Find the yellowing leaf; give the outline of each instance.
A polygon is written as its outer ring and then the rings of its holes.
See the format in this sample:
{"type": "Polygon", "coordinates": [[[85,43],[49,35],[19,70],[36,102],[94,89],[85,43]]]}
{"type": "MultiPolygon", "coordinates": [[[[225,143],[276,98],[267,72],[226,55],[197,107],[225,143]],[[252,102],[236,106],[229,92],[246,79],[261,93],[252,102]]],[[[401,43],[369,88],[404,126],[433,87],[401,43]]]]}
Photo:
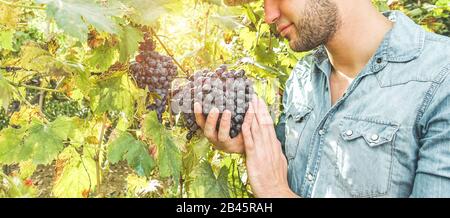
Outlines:
{"type": "Polygon", "coordinates": [[[21,48],[21,58],[19,62],[19,66],[25,69],[38,71],[45,72],[49,69],[57,65],[61,66],[61,63],[53,58],[49,52],[34,45],[30,44],[31,45],[26,45],[21,48]]]}
{"type": "Polygon", "coordinates": [[[11,30],[7,30],[5,31],[0,31],[0,48],[6,49],[9,50],[13,50],[13,38],[14,32],[11,30]]]}
{"type": "Polygon", "coordinates": [[[84,197],[83,194],[84,190],[94,189],[96,185],[96,181],[95,177],[96,173],[95,168],[96,164],[94,160],[86,155],[83,155],[81,159],[73,147],[69,147],[64,150],[65,155],[69,157],[69,163],[64,166],[61,176],[55,181],[52,192],[55,197],[68,198],[79,198],[84,197]]]}
{"type": "Polygon", "coordinates": [[[2,72],[0,69],[0,91],[1,89],[0,96],[0,107],[3,107],[7,111],[10,101],[14,95],[15,91],[15,88],[3,77],[2,72]]]}
{"type": "Polygon", "coordinates": [[[19,22],[20,21],[20,17],[19,17],[21,13],[20,8],[12,7],[9,6],[4,4],[0,4],[0,25],[3,25],[7,27],[8,28],[15,28],[19,22]]]}

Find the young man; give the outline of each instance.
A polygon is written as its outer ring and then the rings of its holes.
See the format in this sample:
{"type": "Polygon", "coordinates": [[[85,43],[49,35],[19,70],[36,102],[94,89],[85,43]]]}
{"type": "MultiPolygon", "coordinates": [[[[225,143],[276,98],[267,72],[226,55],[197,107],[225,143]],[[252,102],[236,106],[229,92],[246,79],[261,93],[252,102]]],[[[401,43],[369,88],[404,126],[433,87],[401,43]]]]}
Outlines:
{"type": "Polygon", "coordinates": [[[218,148],[228,152],[245,152],[250,183],[256,197],[450,197],[450,38],[427,32],[403,14],[397,11],[380,14],[369,0],[265,0],[265,14],[267,23],[276,25],[280,34],[288,39],[292,49],[299,52],[317,49],[314,53],[300,61],[293,71],[287,83],[283,100],[284,112],[275,131],[266,106],[261,100],[254,99],[245,118],[242,135],[234,139],[228,137],[230,126],[230,114],[225,112],[221,120],[219,132],[215,130],[218,114],[216,109],[206,118],[200,114],[201,105],[195,104],[197,121],[210,141],[218,148]]]}

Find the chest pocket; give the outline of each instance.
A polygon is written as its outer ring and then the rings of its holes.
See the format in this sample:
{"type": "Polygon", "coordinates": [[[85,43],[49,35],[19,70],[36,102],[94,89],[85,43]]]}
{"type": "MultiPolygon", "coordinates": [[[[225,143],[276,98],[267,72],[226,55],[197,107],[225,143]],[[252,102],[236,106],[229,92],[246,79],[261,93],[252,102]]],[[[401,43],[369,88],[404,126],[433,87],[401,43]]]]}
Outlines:
{"type": "Polygon", "coordinates": [[[301,137],[307,123],[310,118],[311,113],[313,109],[310,107],[305,105],[293,103],[286,112],[286,132],[285,151],[288,161],[293,159],[296,155],[300,140],[301,137]]]}
{"type": "Polygon", "coordinates": [[[335,149],[337,171],[336,176],[348,190],[353,197],[373,197],[385,195],[388,191],[392,172],[392,163],[395,137],[399,128],[398,124],[370,119],[350,117],[345,117],[340,123],[339,128],[340,136],[339,136],[337,149],[335,149]]]}

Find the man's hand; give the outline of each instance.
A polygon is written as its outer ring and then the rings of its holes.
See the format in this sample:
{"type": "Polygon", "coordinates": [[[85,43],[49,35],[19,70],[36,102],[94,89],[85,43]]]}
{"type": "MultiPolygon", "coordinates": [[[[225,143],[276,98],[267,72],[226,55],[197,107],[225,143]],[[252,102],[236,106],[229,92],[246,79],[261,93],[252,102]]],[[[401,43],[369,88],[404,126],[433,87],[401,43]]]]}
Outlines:
{"type": "Polygon", "coordinates": [[[214,144],[216,149],[222,150],[228,153],[244,153],[244,143],[242,133],[239,133],[239,135],[232,139],[229,135],[231,127],[231,115],[230,111],[224,111],[221,118],[219,129],[217,132],[216,128],[219,115],[219,109],[215,108],[211,110],[206,119],[202,113],[202,106],[198,103],[194,103],[194,111],[197,123],[203,131],[205,135],[212,144],[214,144]]]}
{"type": "Polygon", "coordinates": [[[282,151],[281,144],[276,137],[273,121],[268,111],[266,104],[255,96],[253,96],[253,100],[250,105],[245,118],[242,128],[242,132],[245,146],[246,162],[250,184],[256,197],[270,198],[271,197],[299,197],[289,189],[287,178],[287,161],[282,151]]]}

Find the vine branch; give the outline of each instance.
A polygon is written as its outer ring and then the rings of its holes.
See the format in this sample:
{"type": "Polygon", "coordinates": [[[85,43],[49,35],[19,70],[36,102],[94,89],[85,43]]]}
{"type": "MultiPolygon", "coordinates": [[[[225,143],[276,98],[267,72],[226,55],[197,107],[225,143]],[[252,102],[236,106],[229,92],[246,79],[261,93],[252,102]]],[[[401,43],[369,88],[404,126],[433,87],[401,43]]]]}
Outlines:
{"type": "Polygon", "coordinates": [[[100,158],[102,147],[103,138],[104,136],[107,125],[107,114],[105,113],[103,117],[103,122],[99,138],[98,148],[95,155],[96,169],[97,190],[97,194],[101,193],[100,192],[101,178],[101,167],[100,158]]]}
{"type": "Polygon", "coordinates": [[[161,45],[166,52],[172,59],[174,62],[186,76],[189,76],[189,74],[182,66],[174,57],[172,53],[170,51],[165,45],[159,37],[151,27],[150,31],[151,33],[157,40],[161,45]]]}
{"type": "Polygon", "coordinates": [[[24,84],[16,83],[9,81],[8,82],[12,85],[18,87],[18,86],[23,87],[30,89],[32,89],[40,91],[57,92],[62,93],[62,91],[54,89],[50,89],[42,87],[33,86],[24,84]]]}

